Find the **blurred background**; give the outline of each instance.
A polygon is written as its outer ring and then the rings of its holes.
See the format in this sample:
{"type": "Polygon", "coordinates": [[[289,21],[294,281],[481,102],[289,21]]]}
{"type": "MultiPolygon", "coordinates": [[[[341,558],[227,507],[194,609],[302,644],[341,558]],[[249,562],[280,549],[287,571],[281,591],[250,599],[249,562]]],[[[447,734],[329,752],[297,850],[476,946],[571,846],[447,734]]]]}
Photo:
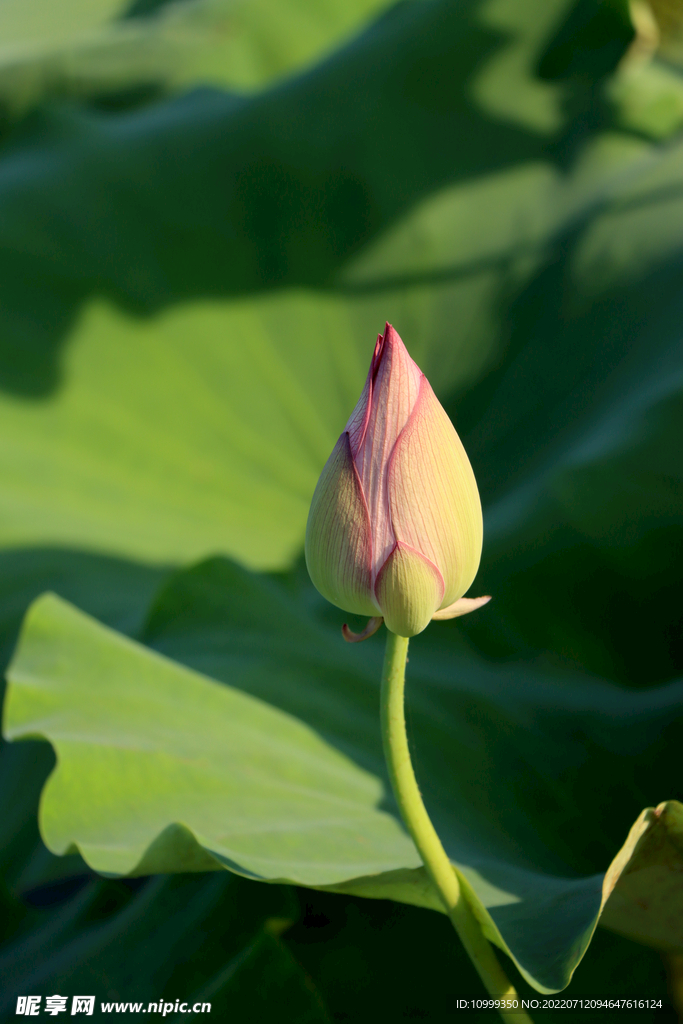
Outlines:
{"type": "MultiPolygon", "coordinates": [[[[683,658],[683,346],[683,5],[674,0],[201,0],[0,0],[0,640],[6,665],[24,613],[35,596],[52,589],[110,626],[140,638],[156,593],[175,572],[214,555],[305,589],[301,557],[308,504],[319,473],[360,392],[377,332],[393,322],[450,414],[473,463],[485,510],[485,546],[476,592],[496,596],[485,612],[434,628],[433,647],[503,668],[607,681],[628,692],[664,686],[680,675],[683,658]]],[[[228,873],[129,880],[100,879],[74,858],[56,859],[41,845],[36,824],[37,796],[55,760],[47,743],[3,745],[0,761],[0,967],[9,1020],[19,992],[77,990],[123,999],[203,993],[223,1020],[315,1022],[453,1018],[452,993],[480,991],[444,919],[424,909],[245,881],[228,873]]],[[[642,755],[596,746],[561,779],[574,812],[557,815],[566,872],[604,872],[643,807],[682,796],[679,714],[670,725],[642,755]]],[[[600,928],[567,994],[675,996],[677,958],[600,928]]],[[[538,805],[529,819],[541,835],[545,810],[538,805]]]]}

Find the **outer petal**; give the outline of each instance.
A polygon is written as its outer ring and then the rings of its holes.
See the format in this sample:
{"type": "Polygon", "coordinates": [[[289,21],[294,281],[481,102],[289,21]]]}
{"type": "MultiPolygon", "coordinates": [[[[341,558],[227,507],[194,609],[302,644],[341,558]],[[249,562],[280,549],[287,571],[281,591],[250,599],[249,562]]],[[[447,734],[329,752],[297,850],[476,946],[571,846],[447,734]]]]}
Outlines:
{"type": "Polygon", "coordinates": [[[388,629],[401,636],[411,637],[424,630],[442,601],[444,590],[444,583],[438,568],[418,551],[406,545],[397,543],[377,575],[375,593],[388,629]]]}
{"type": "Polygon", "coordinates": [[[454,428],[426,379],[422,376],[418,398],[409,421],[397,441],[389,467],[388,480],[388,498],[393,529],[396,540],[416,548],[437,566],[443,576],[445,588],[439,608],[446,608],[467,591],[475,577],[480,561],[483,536],[482,512],[476,481],[466,453],[454,428]]]}
{"type": "Polygon", "coordinates": [[[307,522],[305,549],[307,567],[313,584],[327,600],[346,611],[362,615],[375,616],[378,612],[371,586],[371,535],[368,511],[351,454],[348,433],[343,433],[339,439],[322,472],[314,493],[307,522]]]}

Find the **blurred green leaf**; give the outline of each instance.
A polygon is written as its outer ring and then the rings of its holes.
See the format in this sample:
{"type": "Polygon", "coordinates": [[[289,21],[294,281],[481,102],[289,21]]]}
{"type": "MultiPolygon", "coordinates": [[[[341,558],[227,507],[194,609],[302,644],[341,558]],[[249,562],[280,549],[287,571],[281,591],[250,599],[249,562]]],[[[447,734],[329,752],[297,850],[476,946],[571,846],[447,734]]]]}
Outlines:
{"type": "MultiPolygon", "coordinates": [[[[569,169],[560,145],[549,149],[545,127],[515,124],[469,84],[484,81],[500,55],[528,40],[495,95],[511,95],[512,79],[529,81],[559,110],[558,133],[579,131],[562,112],[555,84],[540,82],[531,72],[552,27],[538,28],[530,6],[471,19],[451,5],[415,2],[394,11],[317,69],[249,100],[207,90],[116,117],[63,106],[42,111],[7,140],[0,177],[0,270],[0,380],[9,393],[0,403],[0,425],[13,442],[4,449],[0,542],[68,544],[154,561],[192,560],[220,550],[257,569],[285,566],[300,549],[307,506],[317,474],[360,389],[376,330],[390,317],[444,399],[489,378],[468,404],[491,392],[498,366],[520,379],[509,323],[531,326],[533,339],[544,346],[563,321],[566,344],[590,357],[576,336],[601,336],[611,288],[624,288],[639,313],[680,248],[675,190],[662,196],[680,178],[678,150],[659,155],[641,141],[588,127],[569,169]],[[325,293],[295,290],[255,299],[253,291],[278,285],[324,286],[325,293]],[[576,312],[566,310],[559,268],[572,279],[576,312]],[[365,142],[339,160],[349,131],[365,142]],[[359,88],[365,98],[360,108],[349,100],[359,88]]],[[[556,436],[532,412],[527,392],[502,390],[468,439],[485,494],[493,477],[500,486],[556,436]],[[535,424],[533,436],[516,429],[518,417],[535,424]]],[[[550,406],[566,380],[543,352],[541,360],[529,373],[551,370],[552,384],[537,391],[550,406]]],[[[605,359],[597,358],[592,373],[598,384],[605,375],[605,359]]]]}
{"type": "Polygon", "coordinates": [[[485,546],[478,586],[496,597],[486,618],[461,624],[479,648],[497,656],[559,658],[630,685],[646,686],[671,678],[681,671],[683,599],[677,582],[683,569],[679,537],[683,521],[683,466],[678,440],[681,422],[681,239],[676,230],[681,193],[681,147],[677,143],[625,174],[609,205],[576,225],[513,305],[510,341],[505,356],[485,382],[452,406],[485,499],[485,546]]]}
{"type": "MultiPolygon", "coordinates": [[[[547,232],[556,222],[559,183],[550,169],[532,167],[479,183],[451,189],[426,202],[346,271],[347,298],[298,293],[225,303],[195,303],[145,321],[127,316],[98,301],[90,306],[71,336],[64,388],[50,400],[38,404],[9,397],[0,400],[0,421],[14,442],[5,448],[0,463],[6,483],[0,513],[0,538],[6,543],[63,543],[158,560],[193,559],[221,549],[258,568],[287,564],[300,548],[308,504],[317,475],[360,391],[375,332],[387,311],[441,394],[462,389],[487,370],[500,342],[500,318],[494,302],[507,277],[528,278],[538,262],[547,232]],[[528,238],[521,247],[514,242],[514,219],[528,212],[528,238]],[[486,214],[488,231],[471,232],[486,214]]],[[[492,437],[492,418],[488,417],[485,438],[492,437]]]]}
{"type": "Polygon", "coordinates": [[[625,67],[609,84],[606,95],[616,108],[620,125],[628,130],[660,140],[669,138],[679,131],[683,122],[683,76],[679,69],[674,69],[661,61],[653,60],[643,65],[639,64],[634,67],[625,67]]]}
{"type": "Polygon", "coordinates": [[[9,58],[12,53],[20,52],[23,47],[57,45],[71,38],[81,36],[94,29],[105,25],[126,9],[129,0],[66,0],[57,7],[44,0],[5,0],[0,7],[0,37],[2,44],[0,51],[0,62],[9,58]]]}
{"type": "MultiPolygon", "coordinates": [[[[60,543],[154,560],[193,559],[220,549],[260,568],[288,564],[300,546],[308,499],[321,466],[362,382],[369,352],[388,307],[404,309],[405,326],[425,324],[411,333],[416,352],[434,343],[433,365],[452,344],[438,322],[450,295],[433,308],[424,288],[405,296],[403,280],[376,298],[368,294],[367,281],[340,283],[341,296],[285,295],[235,301],[234,296],[277,284],[326,284],[344,259],[413,201],[453,180],[508,167],[539,153],[539,139],[526,129],[498,125],[494,148],[486,134],[493,122],[458,94],[480,58],[460,36],[467,14],[441,2],[401,6],[316,70],[248,101],[208,89],[115,118],[62,105],[43,110],[7,139],[0,176],[0,209],[6,212],[0,239],[0,381],[11,394],[2,402],[0,421],[20,446],[6,448],[4,509],[0,509],[0,540],[6,543],[60,543]],[[428,168],[419,154],[449,108],[455,131],[428,168]],[[385,154],[399,123],[403,142],[395,180],[387,174],[385,154]],[[368,161],[363,146],[338,165],[349,131],[371,143],[368,161]],[[461,167],[458,133],[473,124],[478,136],[461,167]],[[61,350],[68,339],[64,391],[54,394],[60,379],[61,350]],[[366,99],[361,109],[348,101],[359,84],[366,99]],[[419,101],[406,120],[405,97],[413,91],[419,101]],[[459,74],[444,93],[442,75],[459,74]]],[[[509,234],[491,223],[492,236],[477,282],[455,292],[471,324],[493,295],[487,261],[498,261],[509,234]]],[[[484,360],[479,333],[461,343],[462,359],[448,352],[449,383],[470,378],[484,360]]],[[[473,28],[484,53],[497,50],[497,33],[473,28]]],[[[449,234],[467,209],[467,197],[458,196],[449,234]]],[[[530,205],[533,173],[521,201],[530,205]]],[[[456,259],[470,254],[457,243],[456,259]]],[[[485,347],[495,333],[485,326],[485,347]]]]}
{"type": "Polygon", "coordinates": [[[325,1024],[328,1018],[315,989],[276,934],[299,914],[295,903],[284,888],[259,886],[229,874],[202,876],[181,876],[152,879],[133,887],[105,881],[93,881],[51,914],[47,921],[36,920],[33,931],[4,946],[0,956],[3,986],[0,1002],[1,1019],[14,1019],[17,995],[30,991],[44,993],[86,991],[105,1001],[145,1003],[145,1011],[127,1015],[143,1021],[148,1001],[209,1001],[214,1016],[233,1016],[242,1021],[259,1021],[276,1014],[284,998],[294,1017],[309,1024],[325,1024]],[[261,977],[258,987],[254,983],[254,973],[261,977]]]}
{"type": "MultiPolygon", "coordinates": [[[[386,901],[353,899],[309,890],[302,891],[303,918],[285,934],[285,941],[315,981],[332,1016],[359,1024],[371,1024],[378,1020],[407,1018],[446,1021],[453,1016],[454,993],[485,993],[446,916],[386,901]]],[[[667,1005],[667,991],[663,965],[658,953],[599,928],[594,935],[588,955],[581,961],[564,996],[579,998],[599,997],[638,998],[646,991],[667,1005]]],[[[538,1015],[546,1021],[584,1021],[588,1024],[605,1023],[605,1010],[584,1005],[582,1010],[549,1009],[538,1015]]],[[[518,977],[514,980],[520,997],[539,1000],[539,994],[518,977]]],[[[659,1021],[667,1012],[654,1008],[639,1012],[641,1021],[659,1021]]],[[[492,1019],[491,1010],[468,1011],[468,1020],[483,1023],[492,1019]]]]}
{"type": "Polygon", "coordinates": [[[323,3],[298,0],[276,3],[269,0],[179,0],[139,5],[113,0],[101,0],[95,5],[72,0],[56,19],[54,6],[45,0],[27,0],[23,3],[5,2],[0,13],[0,103],[16,118],[49,95],[110,102],[117,96],[156,94],[202,83],[250,90],[315,62],[383,9],[388,0],[327,0],[323,3]]]}

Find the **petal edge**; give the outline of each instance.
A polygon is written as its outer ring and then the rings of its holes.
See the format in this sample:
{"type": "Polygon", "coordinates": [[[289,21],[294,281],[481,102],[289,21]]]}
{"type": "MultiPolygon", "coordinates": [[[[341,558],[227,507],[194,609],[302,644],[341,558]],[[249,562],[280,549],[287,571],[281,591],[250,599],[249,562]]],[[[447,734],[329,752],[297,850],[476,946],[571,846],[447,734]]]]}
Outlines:
{"type": "Polygon", "coordinates": [[[376,617],[378,611],[371,588],[371,561],[372,551],[369,515],[359,478],[352,459],[348,432],[344,432],[340,437],[323,470],[313,495],[307,523],[305,547],[306,564],[312,581],[320,593],[333,604],[349,612],[376,617]]]}

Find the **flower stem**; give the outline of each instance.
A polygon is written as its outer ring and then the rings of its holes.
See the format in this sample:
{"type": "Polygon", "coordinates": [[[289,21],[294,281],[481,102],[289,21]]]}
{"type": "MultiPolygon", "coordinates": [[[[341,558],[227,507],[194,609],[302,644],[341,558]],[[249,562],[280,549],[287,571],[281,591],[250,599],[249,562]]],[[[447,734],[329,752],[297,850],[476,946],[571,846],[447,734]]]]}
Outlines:
{"type": "Polygon", "coordinates": [[[499,1009],[502,1018],[520,1023],[532,1019],[523,1011],[515,989],[506,976],[462,892],[457,874],[450,862],[425,808],[413,771],[405,726],[404,703],[404,687],[408,640],[388,631],[381,689],[381,722],[384,753],[394,794],[404,822],[422,858],[426,870],[441,898],[454,927],[490,996],[495,999],[517,1001],[518,1009],[499,1009]]]}

